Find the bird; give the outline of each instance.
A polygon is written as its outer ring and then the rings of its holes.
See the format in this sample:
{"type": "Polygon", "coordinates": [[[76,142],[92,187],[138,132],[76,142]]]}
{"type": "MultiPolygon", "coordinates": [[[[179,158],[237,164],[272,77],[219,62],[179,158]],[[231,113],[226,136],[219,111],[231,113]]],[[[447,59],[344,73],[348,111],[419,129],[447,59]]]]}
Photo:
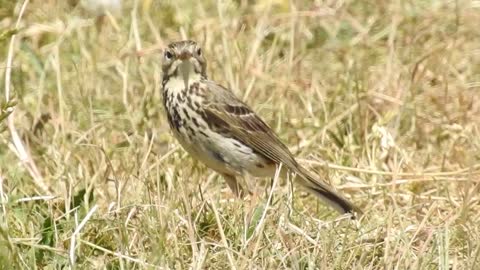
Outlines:
{"type": "Polygon", "coordinates": [[[95,17],[95,25],[98,31],[101,31],[105,21],[106,17],[110,17],[110,18],[115,28],[118,29],[118,25],[113,18],[112,15],[120,15],[122,8],[122,0],[68,0],[71,7],[79,6],[85,11],[89,14],[95,17]]]}
{"type": "Polygon", "coordinates": [[[113,14],[119,14],[121,10],[122,4],[122,0],[79,0],[81,1],[75,0],[69,0],[70,4],[70,5],[75,6],[79,3],[85,10],[92,14],[96,16],[102,16],[109,12],[113,14]]]}
{"type": "Polygon", "coordinates": [[[299,164],[286,146],[266,123],[244,102],[237,98],[231,90],[214,81],[208,79],[207,72],[207,61],[200,45],[192,40],[183,40],[170,43],[163,51],[162,72],[162,89],[163,103],[170,129],[180,144],[190,155],[218,173],[222,175],[232,192],[239,197],[244,197],[252,193],[248,184],[239,179],[264,177],[273,177],[280,164],[282,178],[290,173],[295,176],[294,182],[298,183],[309,192],[315,195],[341,214],[361,215],[362,211],[332,187],[299,164]]]}

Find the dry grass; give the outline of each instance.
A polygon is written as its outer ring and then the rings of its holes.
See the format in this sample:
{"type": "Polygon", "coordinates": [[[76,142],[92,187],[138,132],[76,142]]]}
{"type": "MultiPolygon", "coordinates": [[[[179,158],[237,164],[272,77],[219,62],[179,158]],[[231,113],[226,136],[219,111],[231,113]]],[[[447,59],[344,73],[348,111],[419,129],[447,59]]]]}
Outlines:
{"type": "Polygon", "coordinates": [[[208,3],[200,1],[126,1],[121,16],[107,18],[99,29],[85,10],[68,6],[65,1],[0,1],[0,78],[3,88],[0,136],[0,193],[2,201],[0,219],[0,265],[7,269],[54,269],[71,266],[80,269],[230,268],[359,269],[471,269],[480,264],[480,129],[480,12],[479,1],[316,1],[223,1],[208,3]],[[220,177],[187,156],[170,135],[161,104],[160,54],[153,49],[186,36],[201,42],[208,57],[210,77],[229,86],[267,120],[304,164],[320,173],[366,211],[359,223],[340,217],[310,196],[276,183],[253,208],[246,202],[234,200],[220,177]]]}

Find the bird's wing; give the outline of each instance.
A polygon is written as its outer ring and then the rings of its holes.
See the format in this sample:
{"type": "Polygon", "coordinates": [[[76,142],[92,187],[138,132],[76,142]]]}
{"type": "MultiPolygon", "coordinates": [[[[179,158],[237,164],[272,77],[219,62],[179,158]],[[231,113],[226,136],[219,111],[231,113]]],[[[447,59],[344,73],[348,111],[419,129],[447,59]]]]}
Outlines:
{"type": "Polygon", "coordinates": [[[355,212],[360,215],[362,211],[351,203],[344,197],[327,184],[316,177],[297,163],[288,149],[280,140],[266,123],[259,117],[244,103],[235,97],[233,93],[221,86],[213,82],[207,81],[208,91],[216,92],[207,94],[207,103],[205,107],[205,115],[207,123],[213,128],[227,136],[231,136],[249,146],[256,152],[271,160],[277,164],[282,164],[300,176],[299,183],[308,190],[322,199],[340,212],[344,213],[355,212]]]}
{"type": "Polygon", "coordinates": [[[278,164],[281,163],[293,169],[297,167],[297,163],[288,149],[266,123],[258,116],[244,103],[235,97],[233,93],[221,86],[213,82],[207,82],[208,90],[217,93],[208,95],[209,99],[205,108],[205,116],[209,124],[219,132],[231,134],[236,139],[251,147],[256,152],[278,164]]]}

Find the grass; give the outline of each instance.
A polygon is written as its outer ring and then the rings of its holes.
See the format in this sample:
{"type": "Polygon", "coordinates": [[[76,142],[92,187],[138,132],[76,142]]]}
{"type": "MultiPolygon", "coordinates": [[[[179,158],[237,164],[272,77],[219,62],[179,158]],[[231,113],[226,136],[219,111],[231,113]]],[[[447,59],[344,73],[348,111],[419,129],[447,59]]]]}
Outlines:
{"type": "Polygon", "coordinates": [[[0,55],[1,106],[0,125],[0,195],[2,200],[0,222],[0,269],[59,269],[63,267],[82,269],[230,268],[359,269],[474,269],[480,262],[480,206],[479,202],[480,148],[480,38],[478,1],[315,1],[209,1],[125,1],[121,16],[109,17],[97,28],[91,14],[79,7],[71,7],[64,1],[0,1],[0,55]],[[222,178],[189,157],[170,135],[161,101],[161,53],[153,49],[186,37],[199,41],[209,61],[208,74],[248,102],[274,129],[302,163],[329,181],[366,212],[357,223],[342,217],[301,191],[276,181],[273,190],[260,187],[262,197],[256,205],[233,199],[222,178]]]}

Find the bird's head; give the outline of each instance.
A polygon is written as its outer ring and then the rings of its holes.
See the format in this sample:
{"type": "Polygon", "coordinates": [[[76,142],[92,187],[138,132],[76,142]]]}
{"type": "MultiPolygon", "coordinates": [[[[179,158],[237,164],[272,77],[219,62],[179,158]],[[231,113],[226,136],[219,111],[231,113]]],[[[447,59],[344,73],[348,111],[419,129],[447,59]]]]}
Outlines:
{"type": "Polygon", "coordinates": [[[189,40],[171,42],[164,51],[162,70],[164,75],[164,79],[175,78],[182,79],[184,82],[187,89],[190,80],[193,76],[206,78],[206,61],[201,48],[195,41],[189,40]]]}

